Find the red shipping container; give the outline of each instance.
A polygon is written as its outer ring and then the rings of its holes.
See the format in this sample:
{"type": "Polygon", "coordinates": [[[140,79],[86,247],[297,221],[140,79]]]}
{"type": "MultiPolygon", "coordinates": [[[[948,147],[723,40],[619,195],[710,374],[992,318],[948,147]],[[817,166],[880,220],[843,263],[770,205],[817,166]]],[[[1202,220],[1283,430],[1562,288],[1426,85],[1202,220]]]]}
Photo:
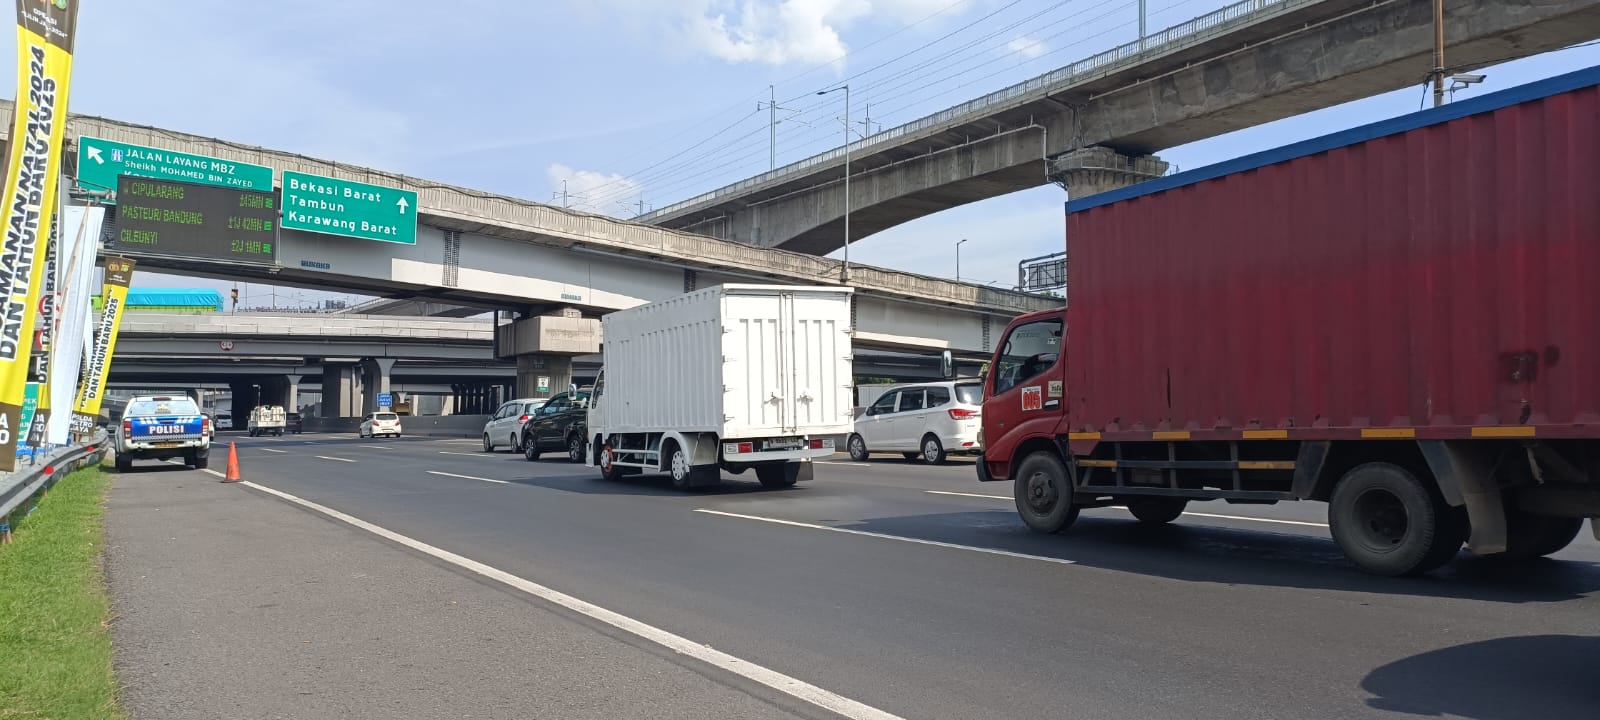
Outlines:
{"type": "Polygon", "coordinates": [[[1538,426],[1539,437],[1600,437],[1600,105],[1600,68],[1593,68],[1068,203],[1069,289],[1067,356],[1068,425],[1074,432],[1294,428],[1298,437],[1347,437],[1354,427],[1416,428],[1417,437],[1468,437],[1474,426],[1538,426]]]}

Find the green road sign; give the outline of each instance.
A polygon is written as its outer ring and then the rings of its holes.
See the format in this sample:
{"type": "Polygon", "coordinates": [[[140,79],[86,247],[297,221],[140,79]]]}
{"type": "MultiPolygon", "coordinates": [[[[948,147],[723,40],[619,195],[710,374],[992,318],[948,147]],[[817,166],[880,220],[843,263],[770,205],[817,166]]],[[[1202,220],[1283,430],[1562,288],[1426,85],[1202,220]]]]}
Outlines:
{"type": "Polygon", "coordinates": [[[283,218],[281,228],[307,231],[406,244],[416,244],[416,224],[417,192],[289,171],[284,171],[282,193],[283,218]]]}
{"type": "Polygon", "coordinates": [[[78,141],[77,176],[78,184],[90,190],[115,192],[119,175],[211,185],[238,189],[270,192],[273,188],[273,170],[269,167],[83,136],[78,141]]]}

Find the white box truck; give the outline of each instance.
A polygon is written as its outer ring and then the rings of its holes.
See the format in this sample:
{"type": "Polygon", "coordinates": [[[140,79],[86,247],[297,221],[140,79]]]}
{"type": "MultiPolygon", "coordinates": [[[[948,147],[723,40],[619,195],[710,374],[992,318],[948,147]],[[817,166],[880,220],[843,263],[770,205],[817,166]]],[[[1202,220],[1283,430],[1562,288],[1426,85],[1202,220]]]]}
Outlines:
{"type": "Polygon", "coordinates": [[[849,288],[731,284],[713,287],[606,315],[602,320],[603,364],[588,407],[586,464],[599,466],[603,477],[614,480],[626,474],[653,471],[668,473],[677,489],[718,484],[723,470],[736,474],[752,469],[766,487],[787,487],[811,477],[811,460],[834,453],[834,437],[849,433],[852,426],[852,362],[849,288]]]}

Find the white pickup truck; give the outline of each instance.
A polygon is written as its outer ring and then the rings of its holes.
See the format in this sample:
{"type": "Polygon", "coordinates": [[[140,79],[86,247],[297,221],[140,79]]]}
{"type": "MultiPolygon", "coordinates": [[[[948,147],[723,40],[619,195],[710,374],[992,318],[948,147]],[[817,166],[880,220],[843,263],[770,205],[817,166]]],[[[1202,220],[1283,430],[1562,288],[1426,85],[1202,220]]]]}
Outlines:
{"type": "Polygon", "coordinates": [[[183,458],[186,464],[197,469],[207,468],[210,443],[213,430],[208,419],[192,399],[184,396],[163,396],[137,396],[129,400],[115,434],[116,466],[119,472],[129,472],[135,459],[160,459],[183,458]]]}
{"type": "Polygon", "coordinates": [[[722,470],[736,474],[752,469],[763,486],[781,488],[812,477],[812,460],[835,453],[834,438],[850,433],[852,425],[852,352],[849,288],[748,285],[729,284],[706,289],[606,315],[602,320],[603,369],[594,387],[586,418],[586,465],[597,465],[607,480],[645,471],[666,472],[678,489],[719,484],[722,470]]]}
{"type": "Polygon", "coordinates": [[[263,405],[252,408],[248,421],[248,434],[253,437],[266,435],[283,436],[286,425],[286,412],[283,406],[275,405],[263,405]]]}

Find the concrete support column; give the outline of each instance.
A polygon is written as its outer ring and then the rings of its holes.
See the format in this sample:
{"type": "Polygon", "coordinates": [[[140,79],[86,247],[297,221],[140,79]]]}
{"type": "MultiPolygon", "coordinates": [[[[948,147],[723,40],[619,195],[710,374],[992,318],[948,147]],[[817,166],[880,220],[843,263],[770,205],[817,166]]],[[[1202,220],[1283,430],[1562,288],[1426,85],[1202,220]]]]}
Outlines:
{"type": "Polygon", "coordinates": [[[392,358],[369,358],[362,360],[361,364],[363,381],[363,396],[365,408],[374,411],[379,410],[378,395],[382,393],[391,393],[390,379],[392,370],[396,360],[392,358]]]}
{"type": "Polygon", "coordinates": [[[1078,199],[1121,188],[1164,175],[1170,164],[1153,155],[1131,156],[1120,153],[1108,147],[1095,146],[1074,150],[1048,159],[1048,178],[1066,188],[1071,199],[1078,199]]]}
{"type": "Polygon", "coordinates": [[[322,405],[324,417],[334,418],[355,417],[359,412],[355,367],[348,365],[323,365],[323,380],[322,405]]]}
{"type": "Polygon", "coordinates": [[[259,390],[256,385],[250,382],[230,382],[231,398],[232,429],[245,429],[248,425],[248,420],[251,412],[260,402],[259,390]]]}
{"type": "Polygon", "coordinates": [[[284,394],[283,402],[286,412],[292,413],[298,411],[298,405],[299,401],[298,392],[301,376],[297,375],[286,375],[284,381],[286,388],[284,394]]]}
{"type": "Polygon", "coordinates": [[[515,389],[516,398],[548,398],[562,392],[566,392],[572,380],[572,357],[568,355],[538,354],[517,355],[517,375],[515,389]]]}

